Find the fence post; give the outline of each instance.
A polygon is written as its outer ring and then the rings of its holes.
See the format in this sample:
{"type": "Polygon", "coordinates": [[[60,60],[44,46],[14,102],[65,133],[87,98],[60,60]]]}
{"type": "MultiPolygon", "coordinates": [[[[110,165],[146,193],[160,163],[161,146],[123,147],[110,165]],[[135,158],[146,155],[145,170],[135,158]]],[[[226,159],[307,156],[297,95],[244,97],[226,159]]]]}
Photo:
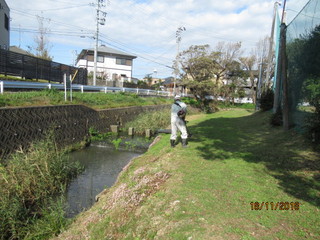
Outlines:
{"type": "Polygon", "coordinates": [[[70,74],[69,78],[70,76],[70,100],[72,103],[72,75],[70,74]]]}
{"type": "Polygon", "coordinates": [[[82,94],[84,91],[84,86],[82,85],[80,86],[81,92],[82,94]]]}
{"type": "Polygon", "coordinates": [[[106,94],[107,92],[107,87],[104,88],[105,92],[106,94]]]}
{"type": "Polygon", "coordinates": [[[284,130],[289,130],[291,123],[289,105],[289,90],[287,74],[287,65],[286,44],[286,32],[287,28],[285,24],[283,23],[282,22],[281,29],[281,38],[280,36],[282,49],[281,50],[281,79],[283,86],[283,95],[282,97],[283,101],[282,100],[283,106],[283,126],[284,130]]]}
{"type": "Polygon", "coordinates": [[[150,91],[150,90],[148,90],[147,93],[148,96],[150,91]]]}
{"type": "Polygon", "coordinates": [[[4,85],[3,81],[0,81],[0,94],[3,94],[4,90],[4,85]]]}
{"type": "Polygon", "coordinates": [[[63,77],[64,81],[64,92],[65,94],[64,93],[65,97],[65,103],[67,100],[67,81],[66,74],[65,72],[63,77]]]}
{"type": "Polygon", "coordinates": [[[122,91],[125,92],[125,88],[122,88],[122,91]]]}
{"type": "Polygon", "coordinates": [[[137,95],[139,94],[139,90],[138,86],[136,91],[137,95]]]}
{"type": "Polygon", "coordinates": [[[50,84],[48,84],[48,89],[51,89],[52,87],[52,85],[50,84]]]}

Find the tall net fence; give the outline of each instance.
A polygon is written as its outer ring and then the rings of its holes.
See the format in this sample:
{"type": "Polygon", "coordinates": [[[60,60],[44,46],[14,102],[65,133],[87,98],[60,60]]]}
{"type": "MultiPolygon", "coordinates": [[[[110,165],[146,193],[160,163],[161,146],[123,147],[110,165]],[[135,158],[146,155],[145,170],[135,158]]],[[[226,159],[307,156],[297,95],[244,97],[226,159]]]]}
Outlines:
{"type": "Polygon", "coordinates": [[[287,59],[288,97],[288,104],[290,124],[294,125],[299,129],[303,130],[310,122],[310,117],[320,111],[320,103],[319,99],[320,95],[320,0],[310,0],[287,27],[286,32],[286,47],[287,59]]]}

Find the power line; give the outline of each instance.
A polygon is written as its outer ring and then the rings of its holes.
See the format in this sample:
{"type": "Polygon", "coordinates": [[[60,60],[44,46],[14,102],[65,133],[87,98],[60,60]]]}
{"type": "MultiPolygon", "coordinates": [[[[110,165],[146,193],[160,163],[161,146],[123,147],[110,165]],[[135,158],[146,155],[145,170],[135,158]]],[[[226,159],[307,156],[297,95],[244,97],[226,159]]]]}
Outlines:
{"type": "Polygon", "coordinates": [[[120,50],[125,51],[129,53],[133,54],[141,58],[157,64],[160,65],[164,66],[165,67],[171,68],[171,67],[164,63],[159,62],[144,56],[136,53],[134,52],[128,52],[128,51],[113,44],[109,42],[107,42],[103,40],[100,40],[104,43],[108,44],[108,45],[120,50]]]}
{"type": "Polygon", "coordinates": [[[22,9],[24,10],[20,9],[22,10],[17,9],[13,9],[13,10],[20,11],[37,12],[40,12],[55,11],[65,10],[68,9],[81,7],[85,6],[89,6],[89,4],[80,4],[82,5],[77,5],[65,7],[58,8],[48,9],[36,10],[38,9],[22,9]]]}

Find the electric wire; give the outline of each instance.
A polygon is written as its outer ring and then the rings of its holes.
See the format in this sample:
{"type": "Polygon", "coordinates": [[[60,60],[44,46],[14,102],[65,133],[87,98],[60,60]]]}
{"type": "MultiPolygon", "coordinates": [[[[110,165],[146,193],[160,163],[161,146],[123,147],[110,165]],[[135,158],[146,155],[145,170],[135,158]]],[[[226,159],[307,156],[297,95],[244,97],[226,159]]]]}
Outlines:
{"type": "MultiPolygon", "coordinates": [[[[165,51],[156,57],[149,55],[150,53],[136,48],[130,47],[126,44],[112,38],[104,34],[101,34],[102,41],[118,49],[123,50],[125,49],[126,52],[130,51],[131,52],[145,60],[158,64],[165,67],[169,67],[168,64],[163,63],[162,61],[170,61],[174,60],[162,56],[165,55],[165,51]],[[155,61],[160,59],[161,57],[161,61],[155,61]]],[[[64,26],[68,28],[77,29],[83,32],[78,33],[69,31],[70,32],[59,30],[53,30],[48,33],[52,34],[68,36],[94,35],[94,31],[89,29],[49,19],[47,19],[53,22],[59,24],[59,26],[64,26]]],[[[162,22],[166,22],[170,27],[175,23],[182,23],[176,19],[170,18],[173,20],[168,22],[168,18],[166,18],[160,13],[158,16],[162,22]]],[[[227,40],[222,37],[220,38],[218,34],[214,34],[210,31],[206,31],[202,30],[198,26],[197,29],[203,32],[205,36],[212,38],[222,39],[223,40],[227,40]]],[[[15,11],[25,16],[30,17],[35,17],[34,15],[25,12],[18,9],[12,9],[15,11]]],[[[136,23],[137,19],[137,15],[133,15],[131,10],[129,18],[131,23],[136,23]]],[[[14,28],[13,31],[21,31],[33,33],[36,33],[37,31],[33,29],[25,29],[21,30],[21,29],[14,28]]],[[[146,6],[141,4],[136,7],[141,10],[141,13],[145,13],[147,15],[146,9],[142,9],[146,6]]],[[[61,9],[66,9],[81,6],[89,6],[82,4],[80,5],[71,6],[63,8],[58,8],[61,9]]],[[[172,41],[176,38],[173,33],[167,41],[172,41]]],[[[188,29],[195,29],[196,27],[189,24],[184,24],[190,28],[188,29]]],[[[167,51],[175,47],[175,45],[169,46],[167,51]]],[[[53,10],[51,11],[59,10],[57,9],[48,9],[48,11],[53,10]]],[[[130,8],[127,8],[127,13],[130,8]]],[[[36,11],[41,11],[40,9],[36,11]]],[[[155,50],[159,50],[159,48],[155,50]]]]}
{"type": "Polygon", "coordinates": [[[31,12],[29,11],[36,12],[40,12],[55,11],[59,11],[73,8],[77,8],[86,6],[90,6],[87,4],[80,4],[82,5],[77,5],[65,7],[50,9],[43,9],[39,10],[35,9],[25,9],[21,10],[17,9],[14,10],[21,11],[26,11],[31,12]]]}

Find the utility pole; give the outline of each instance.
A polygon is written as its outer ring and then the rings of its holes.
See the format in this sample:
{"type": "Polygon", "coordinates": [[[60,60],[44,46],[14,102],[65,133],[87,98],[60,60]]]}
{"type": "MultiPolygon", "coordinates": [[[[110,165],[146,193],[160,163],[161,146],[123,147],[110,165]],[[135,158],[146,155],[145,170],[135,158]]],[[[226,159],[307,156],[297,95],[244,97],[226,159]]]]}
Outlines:
{"type": "Polygon", "coordinates": [[[278,9],[278,6],[282,4],[280,2],[276,2],[274,3],[274,7],[273,20],[271,30],[271,35],[269,41],[269,48],[267,64],[266,80],[267,86],[270,84],[270,76],[272,61],[272,55],[274,48],[273,50],[274,40],[274,34],[275,22],[278,9]]]}
{"type": "Polygon", "coordinates": [[[287,66],[282,66],[283,61],[281,60],[284,55],[283,56],[282,51],[286,47],[281,45],[285,43],[285,41],[282,41],[282,36],[286,30],[285,17],[285,11],[286,1],[284,1],[283,11],[282,13],[280,31],[280,39],[278,39],[279,43],[279,52],[277,62],[277,70],[276,81],[276,85],[274,89],[274,98],[273,113],[279,112],[282,108],[281,103],[283,94],[281,94],[283,89],[283,85],[282,81],[284,80],[282,78],[283,74],[282,68],[287,66]]]}
{"type": "Polygon", "coordinates": [[[181,33],[184,31],[186,31],[186,28],[184,27],[179,27],[177,31],[176,30],[176,35],[177,51],[176,60],[174,70],[175,75],[174,80],[174,88],[173,93],[176,94],[176,81],[178,74],[179,70],[178,69],[179,50],[179,46],[181,41],[181,33]]]}
{"type": "Polygon", "coordinates": [[[260,106],[261,94],[262,78],[263,64],[264,66],[263,59],[263,54],[261,57],[261,61],[259,65],[259,76],[257,84],[256,95],[256,102],[255,111],[260,110],[260,106]]]}
{"type": "Polygon", "coordinates": [[[96,30],[95,39],[94,58],[94,68],[93,81],[93,85],[96,86],[97,65],[98,50],[99,32],[99,25],[105,25],[105,22],[106,12],[104,12],[100,10],[101,8],[106,6],[104,3],[105,0],[97,0],[96,9],[97,13],[96,20],[96,30]],[[102,15],[101,19],[100,17],[100,12],[102,15]]]}

